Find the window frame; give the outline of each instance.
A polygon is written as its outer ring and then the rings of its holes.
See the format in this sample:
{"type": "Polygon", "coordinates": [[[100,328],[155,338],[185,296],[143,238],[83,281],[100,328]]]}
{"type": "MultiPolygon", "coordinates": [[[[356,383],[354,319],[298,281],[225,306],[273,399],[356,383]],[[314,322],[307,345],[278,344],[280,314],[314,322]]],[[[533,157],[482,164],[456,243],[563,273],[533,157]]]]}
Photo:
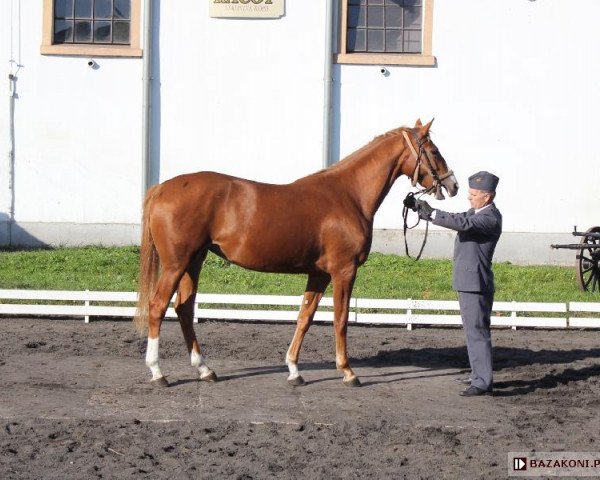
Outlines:
{"type": "Polygon", "coordinates": [[[339,52],[335,56],[335,62],[339,64],[391,65],[422,66],[436,66],[436,59],[432,52],[432,33],[434,0],[423,0],[422,48],[422,53],[418,54],[398,53],[360,52],[359,53],[347,52],[347,30],[348,0],[340,0],[339,43],[339,52]]]}
{"type": "Polygon", "coordinates": [[[130,41],[130,45],[108,44],[91,44],[85,43],[63,44],[53,44],[54,18],[54,0],[43,0],[43,22],[42,43],[40,51],[42,55],[58,55],[81,56],[108,57],[142,57],[142,51],[140,44],[141,0],[131,0],[130,41]]]}

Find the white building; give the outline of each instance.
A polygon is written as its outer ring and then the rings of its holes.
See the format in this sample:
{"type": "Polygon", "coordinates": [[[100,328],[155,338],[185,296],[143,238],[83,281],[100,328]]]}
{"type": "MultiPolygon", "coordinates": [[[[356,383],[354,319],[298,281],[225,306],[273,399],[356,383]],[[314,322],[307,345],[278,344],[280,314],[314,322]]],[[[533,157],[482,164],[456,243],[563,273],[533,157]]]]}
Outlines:
{"type": "MultiPolygon", "coordinates": [[[[464,187],[456,198],[431,204],[452,211],[466,210],[467,177],[477,170],[491,170],[501,178],[496,202],[504,216],[504,231],[495,259],[524,263],[571,263],[574,252],[550,251],[550,243],[570,242],[573,224],[584,230],[600,223],[600,172],[596,160],[595,138],[600,124],[600,65],[594,54],[600,44],[600,2],[593,0],[422,0],[386,0],[386,22],[380,26],[383,0],[328,0],[96,0],[95,22],[85,21],[85,0],[4,0],[0,2],[0,58],[4,59],[4,96],[0,109],[0,132],[4,153],[0,162],[0,244],[129,244],[138,242],[141,200],[146,186],[189,171],[214,170],[266,182],[286,184],[352,152],[386,130],[436,117],[431,136],[464,187]],[[228,18],[208,13],[215,2],[229,14],[255,15],[282,5],[284,11],[273,18],[228,18]],[[115,44],[106,45],[108,31],[115,44]],[[107,5],[114,17],[103,15],[107,5]]],[[[374,251],[403,252],[401,203],[411,183],[405,178],[399,180],[376,216],[374,251]]],[[[430,256],[451,256],[453,232],[432,229],[425,253],[430,256]]]]}

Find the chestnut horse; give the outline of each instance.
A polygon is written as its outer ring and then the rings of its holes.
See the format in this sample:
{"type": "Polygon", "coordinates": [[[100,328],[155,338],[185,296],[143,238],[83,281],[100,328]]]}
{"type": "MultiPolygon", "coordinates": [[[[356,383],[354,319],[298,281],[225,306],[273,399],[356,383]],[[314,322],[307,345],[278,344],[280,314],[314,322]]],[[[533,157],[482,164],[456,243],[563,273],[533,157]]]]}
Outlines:
{"type": "Polygon", "coordinates": [[[361,385],[348,361],[346,339],[349,304],[357,270],[366,260],[370,251],[375,213],[397,178],[404,173],[443,200],[442,185],[451,197],[457,193],[458,183],[428,134],[432,121],[424,125],[418,120],[414,128],[401,127],[382,135],[335,165],[286,185],[265,184],[212,172],[181,175],[150,188],[146,195],[143,216],[138,305],[135,321],[141,332],[148,326],[146,362],[152,373],[152,381],[167,385],[159,367],[159,334],[162,320],[173,294],[177,291],[175,306],[193,367],[198,369],[200,380],[215,381],[217,376],[205,363],[193,327],[193,311],[199,275],[208,250],[239,266],[262,272],[301,273],[309,275],[293,338],[286,355],[290,385],[302,385],[304,381],[298,371],[299,351],[326,287],[333,281],[334,322],[337,368],[342,371],[344,384],[354,386],[361,385]]]}

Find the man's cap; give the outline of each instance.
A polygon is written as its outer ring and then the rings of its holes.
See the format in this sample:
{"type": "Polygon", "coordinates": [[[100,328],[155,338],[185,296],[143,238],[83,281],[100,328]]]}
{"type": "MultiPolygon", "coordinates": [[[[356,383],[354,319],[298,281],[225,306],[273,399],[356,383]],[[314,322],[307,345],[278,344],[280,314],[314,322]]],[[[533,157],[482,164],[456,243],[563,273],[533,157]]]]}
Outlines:
{"type": "Polygon", "coordinates": [[[476,173],[469,177],[469,187],[474,189],[486,191],[495,192],[499,179],[496,175],[486,171],[481,171],[476,173]]]}

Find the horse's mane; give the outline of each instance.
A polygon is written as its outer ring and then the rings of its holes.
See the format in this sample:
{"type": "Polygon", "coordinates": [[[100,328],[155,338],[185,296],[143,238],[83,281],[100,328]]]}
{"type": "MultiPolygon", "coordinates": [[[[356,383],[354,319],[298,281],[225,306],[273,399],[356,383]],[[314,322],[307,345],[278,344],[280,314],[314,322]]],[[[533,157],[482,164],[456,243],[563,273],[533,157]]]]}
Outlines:
{"type": "Polygon", "coordinates": [[[368,151],[380,145],[382,141],[386,140],[390,137],[400,135],[403,131],[411,129],[409,127],[403,126],[391,130],[383,134],[374,137],[372,141],[347,156],[343,159],[326,168],[319,171],[312,175],[316,175],[338,170],[343,169],[352,165],[357,161],[363,158],[368,151]]]}

